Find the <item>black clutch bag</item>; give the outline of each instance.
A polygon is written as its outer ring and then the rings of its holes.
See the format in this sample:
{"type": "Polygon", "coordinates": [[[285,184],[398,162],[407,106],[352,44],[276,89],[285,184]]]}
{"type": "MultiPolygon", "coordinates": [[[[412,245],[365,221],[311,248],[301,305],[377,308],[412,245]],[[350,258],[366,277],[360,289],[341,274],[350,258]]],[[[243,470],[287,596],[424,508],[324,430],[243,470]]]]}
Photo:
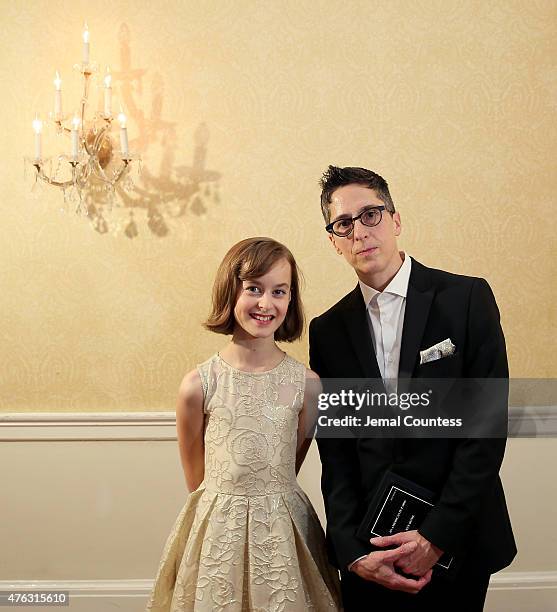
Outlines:
{"type": "MultiPolygon", "coordinates": [[[[435,494],[427,489],[392,472],[387,472],[381,482],[374,496],[366,514],[356,533],[357,537],[369,544],[370,538],[377,536],[388,536],[400,532],[418,529],[434,505],[435,494]]],[[[453,562],[453,558],[444,553],[435,566],[448,570],[453,562]]]]}

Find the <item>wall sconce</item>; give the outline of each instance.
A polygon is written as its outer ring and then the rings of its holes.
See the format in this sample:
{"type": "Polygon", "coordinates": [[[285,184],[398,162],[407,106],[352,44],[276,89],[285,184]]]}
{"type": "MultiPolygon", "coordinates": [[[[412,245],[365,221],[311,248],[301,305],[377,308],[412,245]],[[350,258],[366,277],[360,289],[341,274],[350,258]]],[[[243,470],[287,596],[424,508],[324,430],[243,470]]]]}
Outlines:
{"type": "Polygon", "coordinates": [[[54,110],[50,115],[57,133],[69,136],[68,151],[51,158],[43,158],[42,137],[43,123],[37,114],[32,124],[35,135],[34,157],[25,159],[27,165],[34,167],[35,179],[63,190],[65,202],[75,204],[75,213],[88,215],[88,208],[84,203],[84,196],[94,185],[97,192],[99,184],[104,189],[110,212],[115,202],[115,186],[121,182],[128,191],[132,186],[130,172],[133,162],[137,162],[138,170],[140,166],[140,157],[129,152],[126,114],[121,110],[117,117],[119,125],[119,149],[116,149],[116,138],[113,133],[115,124],[112,106],[112,78],[108,66],[103,81],[103,111],[95,113],[91,119],[86,116],[92,75],[98,71],[96,64],[90,62],[90,35],[85,23],[83,34],[82,61],[74,66],[81,74],[83,81],[83,92],[78,111],[72,116],[63,113],[62,94],[62,79],[57,71],[54,80],[54,110]]]}

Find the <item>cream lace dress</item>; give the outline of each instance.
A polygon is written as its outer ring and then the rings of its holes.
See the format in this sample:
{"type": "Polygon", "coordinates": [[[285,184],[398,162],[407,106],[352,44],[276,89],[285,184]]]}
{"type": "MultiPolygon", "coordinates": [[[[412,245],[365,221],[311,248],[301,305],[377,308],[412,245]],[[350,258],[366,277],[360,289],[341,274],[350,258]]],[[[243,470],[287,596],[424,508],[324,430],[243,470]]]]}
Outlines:
{"type": "Polygon", "coordinates": [[[198,488],[190,494],[167,540],[147,609],[154,612],[198,612],[235,611],[272,612],[335,611],[339,609],[338,575],[327,561],[322,528],[310,502],[296,482],[295,461],[298,414],[302,406],[305,383],[305,366],[287,355],[278,366],[268,372],[250,373],[237,370],[215,355],[198,367],[204,391],[205,433],[205,478],[198,488]]]}

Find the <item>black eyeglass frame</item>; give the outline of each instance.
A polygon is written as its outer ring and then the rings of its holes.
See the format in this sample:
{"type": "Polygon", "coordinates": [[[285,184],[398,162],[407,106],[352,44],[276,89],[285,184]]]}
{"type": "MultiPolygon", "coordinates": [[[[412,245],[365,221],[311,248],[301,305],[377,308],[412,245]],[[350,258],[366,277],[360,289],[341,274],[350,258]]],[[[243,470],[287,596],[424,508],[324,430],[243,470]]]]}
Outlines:
{"type": "Polygon", "coordinates": [[[351,235],[354,230],[355,223],[358,219],[365,227],[373,227],[377,225],[381,222],[382,218],[382,212],[386,210],[386,207],[382,205],[383,206],[373,206],[365,208],[360,214],[354,217],[350,218],[343,218],[337,219],[325,227],[326,231],[333,234],[338,237],[347,237],[351,235]],[[350,219],[352,226],[351,231],[346,234],[339,234],[335,232],[333,228],[334,224],[340,221],[347,221],[350,219]],[[371,210],[379,210],[379,220],[375,224],[371,225],[364,223],[361,217],[371,210]]]}

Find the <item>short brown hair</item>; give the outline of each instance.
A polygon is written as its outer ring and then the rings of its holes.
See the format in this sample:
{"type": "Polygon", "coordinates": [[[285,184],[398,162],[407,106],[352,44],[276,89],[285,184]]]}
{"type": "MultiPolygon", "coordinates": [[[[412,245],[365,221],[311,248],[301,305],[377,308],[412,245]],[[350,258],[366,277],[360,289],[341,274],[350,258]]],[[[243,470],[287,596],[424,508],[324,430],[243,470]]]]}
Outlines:
{"type": "Polygon", "coordinates": [[[275,340],[280,341],[291,342],[301,337],[304,326],[304,316],[300,293],[300,281],[301,273],[291,252],[286,246],[270,238],[262,237],[255,237],[242,240],[233,246],[224,257],[218,269],[213,287],[211,312],[204,324],[205,328],[214,332],[229,335],[233,333],[235,323],[234,310],[240,286],[243,280],[253,280],[266,274],[277,261],[284,258],[289,262],[291,269],[290,301],[285,319],[275,333],[275,340]]]}
{"type": "Polygon", "coordinates": [[[321,207],[323,216],[326,224],[330,224],[330,206],[333,192],[340,187],[351,184],[360,184],[372,189],[376,192],[377,196],[385,205],[386,210],[392,214],[395,212],[395,207],[390,194],[387,181],[380,175],[368,169],[357,167],[347,167],[341,168],[330,165],[323,174],[319,184],[322,189],[321,198],[321,207]]]}

